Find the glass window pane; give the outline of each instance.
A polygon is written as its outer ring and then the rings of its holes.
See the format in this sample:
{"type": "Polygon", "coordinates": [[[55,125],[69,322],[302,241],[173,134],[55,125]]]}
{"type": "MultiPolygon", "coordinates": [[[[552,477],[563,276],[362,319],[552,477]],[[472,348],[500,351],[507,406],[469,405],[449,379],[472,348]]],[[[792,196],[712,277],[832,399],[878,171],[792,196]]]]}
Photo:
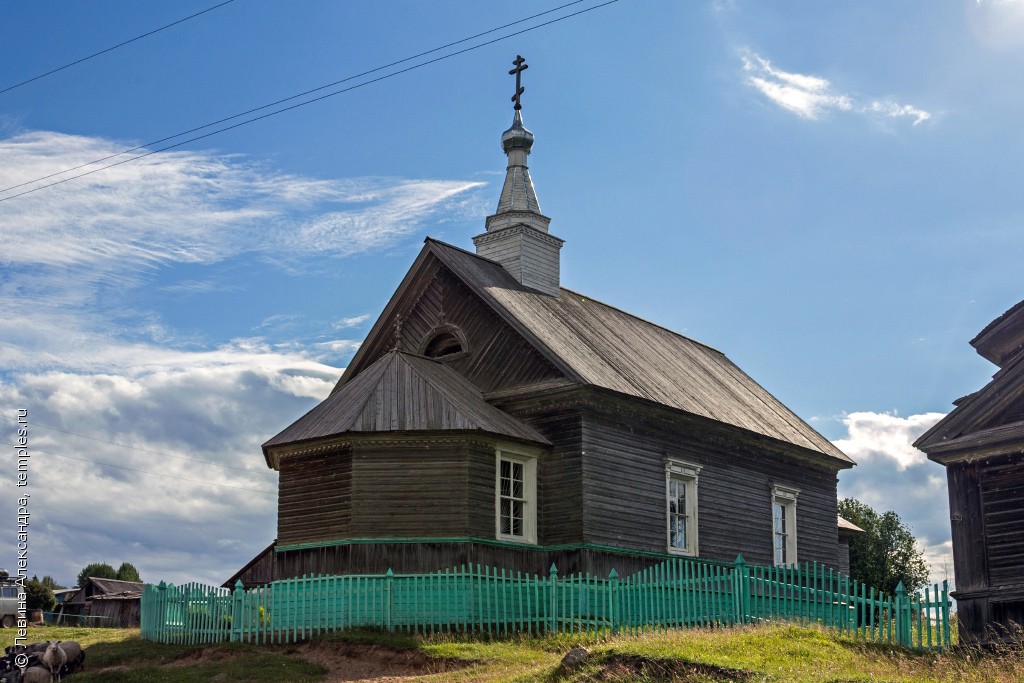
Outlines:
{"type": "Polygon", "coordinates": [[[506,535],[511,533],[511,528],[512,502],[506,499],[502,499],[500,505],[500,525],[501,533],[506,535]]]}
{"type": "Polygon", "coordinates": [[[524,503],[516,501],[512,503],[512,535],[517,536],[521,536],[524,534],[523,527],[523,520],[525,508],[524,503]]]}

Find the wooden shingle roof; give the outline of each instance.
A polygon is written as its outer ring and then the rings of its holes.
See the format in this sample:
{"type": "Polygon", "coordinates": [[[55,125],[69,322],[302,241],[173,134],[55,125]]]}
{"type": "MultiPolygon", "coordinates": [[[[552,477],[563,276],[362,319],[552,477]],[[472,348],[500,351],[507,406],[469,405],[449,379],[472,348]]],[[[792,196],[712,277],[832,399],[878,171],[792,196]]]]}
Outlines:
{"type": "Polygon", "coordinates": [[[424,249],[435,256],[572,380],[635,396],[830,456],[842,467],[853,466],[853,461],[731,362],[723,353],[689,338],[563,287],[559,297],[552,297],[520,285],[499,264],[453,246],[428,238],[424,249]]]}
{"type": "Polygon", "coordinates": [[[288,444],[330,437],[346,433],[430,431],[480,431],[546,445],[551,443],[537,431],[485,401],[479,389],[449,368],[434,360],[394,350],[383,356],[322,402],[263,445],[263,450],[269,461],[271,449],[288,444]]]}

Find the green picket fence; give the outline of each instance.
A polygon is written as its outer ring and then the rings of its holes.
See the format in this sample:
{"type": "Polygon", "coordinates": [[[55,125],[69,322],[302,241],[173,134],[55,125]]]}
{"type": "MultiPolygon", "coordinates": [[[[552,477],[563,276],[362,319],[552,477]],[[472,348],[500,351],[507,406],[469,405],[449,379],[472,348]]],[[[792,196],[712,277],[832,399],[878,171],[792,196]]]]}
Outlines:
{"type": "Polygon", "coordinates": [[[548,633],[594,633],[787,621],[819,624],[863,640],[923,648],[942,648],[951,644],[947,583],[908,596],[900,584],[895,595],[884,595],[818,563],[779,567],[748,566],[740,556],[733,565],[681,558],[669,560],[622,579],[613,570],[606,579],[584,573],[560,577],[554,565],[546,577],[481,566],[464,566],[427,574],[304,576],[245,590],[239,582],[234,590],[197,584],[146,586],[142,595],[141,626],[143,638],[164,643],[211,643],[231,640],[260,643],[296,642],[324,633],[355,627],[370,627],[420,633],[453,632],[503,635],[515,632],[548,633]]]}

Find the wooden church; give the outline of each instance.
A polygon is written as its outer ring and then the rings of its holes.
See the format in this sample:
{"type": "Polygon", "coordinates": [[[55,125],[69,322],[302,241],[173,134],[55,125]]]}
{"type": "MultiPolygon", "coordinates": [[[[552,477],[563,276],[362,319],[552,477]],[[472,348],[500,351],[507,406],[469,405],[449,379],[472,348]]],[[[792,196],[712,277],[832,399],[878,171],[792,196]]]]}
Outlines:
{"type": "Polygon", "coordinates": [[[848,566],[847,539],[852,525],[841,526],[837,516],[837,473],[855,463],[715,349],[562,286],[559,266],[564,241],[549,231],[550,218],[542,213],[527,164],[535,136],[525,128],[519,102],[519,58],[513,123],[500,137],[508,168],[496,210],[474,241],[475,253],[429,238],[329,397],[263,445],[267,465],[280,473],[277,540],[229,580],[251,585],[311,573],[427,572],[470,563],[543,573],[554,563],[561,572],[630,573],[674,555],[732,562],[741,553],[748,563],[785,565],[810,559],[842,570],[848,566]]]}
{"type": "Polygon", "coordinates": [[[999,640],[1020,641],[1019,629],[1024,623],[1024,300],[987,325],[970,343],[979,354],[1000,368],[985,387],[954,402],[956,408],[913,444],[926,453],[931,460],[946,466],[954,560],[955,583],[961,638],[987,642],[999,640]]]}

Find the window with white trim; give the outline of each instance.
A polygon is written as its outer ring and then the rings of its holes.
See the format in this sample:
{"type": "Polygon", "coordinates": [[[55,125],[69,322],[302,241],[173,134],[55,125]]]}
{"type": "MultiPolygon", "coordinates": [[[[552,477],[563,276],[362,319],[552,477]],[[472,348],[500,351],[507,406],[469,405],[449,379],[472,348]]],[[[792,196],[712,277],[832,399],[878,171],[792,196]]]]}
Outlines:
{"type": "Polygon", "coordinates": [[[665,462],[666,492],[667,548],[670,553],[694,556],[698,555],[697,490],[698,475],[701,466],[669,458],[665,462]]]}
{"type": "Polygon", "coordinates": [[[799,490],[788,487],[776,485],[772,489],[773,562],[777,566],[788,566],[797,562],[796,502],[799,490]]]}
{"type": "Polygon", "coordinates": [[[531,543],[536,543],[536,458],[499,449],[496,461],[496,494],[495,501],[496,533],[497,539],[531,543]]]}

